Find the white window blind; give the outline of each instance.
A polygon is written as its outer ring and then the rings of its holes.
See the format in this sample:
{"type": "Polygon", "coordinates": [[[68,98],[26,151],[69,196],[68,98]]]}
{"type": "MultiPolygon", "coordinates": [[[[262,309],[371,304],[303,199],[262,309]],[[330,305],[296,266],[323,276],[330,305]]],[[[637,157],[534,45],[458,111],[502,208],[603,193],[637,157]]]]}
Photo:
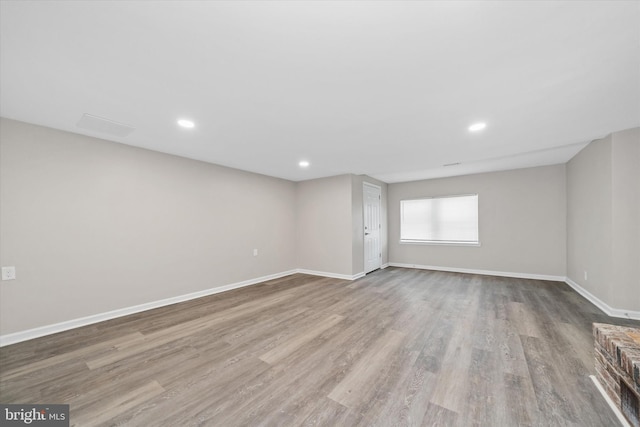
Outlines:
{"type": "Polygon", "coordinates": [[[430,243],[479,244],[478,221],[478,195],[471,195],[405,200],[401,200],[401,242],[408,243],[430,243]]]}

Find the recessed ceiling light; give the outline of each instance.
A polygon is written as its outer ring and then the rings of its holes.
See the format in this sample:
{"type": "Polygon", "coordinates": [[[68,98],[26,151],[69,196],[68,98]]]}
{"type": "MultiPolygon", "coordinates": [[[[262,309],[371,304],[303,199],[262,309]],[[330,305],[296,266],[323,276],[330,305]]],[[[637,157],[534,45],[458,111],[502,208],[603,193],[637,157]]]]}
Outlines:
{"type": "Polygon", "coordinates": [[[304,160],[303,160],[299,162],[299,166],[302,168],[306,168],[309,167],[310,163],[308,161],[304,160]]]}
{"type": "Polygon", "coordinates": [[[179,126],[183,127],[184,128],[193,128],[195,127],[195,123],[193,121],[186,119],[179,119],[177,122],[179,126]]]}
{"type": "Polygon", "coordinates": [[[468,130],[472,132],[476,132],[484,129],[485,127],[486,129],[486,123],[482,122],[478,122],[478,123],[473,124],[470,126],[469,126],[468,130]]]}

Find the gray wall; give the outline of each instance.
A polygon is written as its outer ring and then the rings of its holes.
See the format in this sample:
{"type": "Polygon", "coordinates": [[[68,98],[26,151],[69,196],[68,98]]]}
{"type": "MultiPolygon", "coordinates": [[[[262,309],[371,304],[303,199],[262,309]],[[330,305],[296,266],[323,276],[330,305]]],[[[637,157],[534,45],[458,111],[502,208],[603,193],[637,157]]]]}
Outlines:
{"type": "Polygon", "coordinates": [[[541,167],[393,184],[389,185],[388,215],[389,219],[389,259],[391,263],[409,264],[529,274],[547,275],[564,277],[566,269],[566,210],[565,165],[541,167]],[[400,201],[404,199],[466,194],[479,193],[479,225],[480,247],[463,246],[400,244],[400,201]]]}
{"type": "Polygon", "coordinates": [[[297,237],[298,267],[307,270],[353,276],[364,272],[363,200],[363,183],[366,182],[380,186],[382,191],[381,210],[382,223],[381,238],[382,263],[387,263],[387,220],[386,216],[387,184],[364,175],[345,174],[338,176],[297,182],[297,237]]]}
{"type": "Polygon", "coordinates": [[[640,311],[640,129],[637,128],[615,133],[601,140],[592,142],[567,163],[567,188],[568,192],[567,215],[567,277],[613,308],[640,311]],[[583,275],[587,271],[587,280],[583,275]]]}
{"type": "Polygon", "coordinates": [[[609,304],[613,307],[626,308],[640,312],[640,127],[613,134],[613,151],[612,161],[613,183],[612,231],[613,237],[612,247],[613,273],[613,290],[609,304]]]}
{"type": "Polygon", "coordinates": [[[604,301],[610,301],[608,283],[611,278],[612,234],[612,162],[611,135],[602,140],[594,141],[578,153],[567,165],[567,276],[595,296],[604,301]],[[584,279],[585,270],[588,278],[584,279]]]}
{"type": "Polygon", "coordinates": [[[0,286],[0,335],[145,303],[290,270],[296,268],[295,241],[295,183],[19,122],[3,119],[0,124],[0,261],[3,266],[17,266],[17,281],[3,281],[0,286]],[[255,247],[260,251],[256,258],[252,252],[255,247]]]}
{"type": "Polygon", "coordinates": [[[297,267],[308,270],[352,276],[352,208],[351,175],[346,174],[332,177],[310,180],[297,183],[296,190],[297,236],[297,267]]]}
{"type": "Polygon", "coordinates": [[[0,331],[2,335],[288,271],[297,268],[350,276],[363,272],[362,182],[369,182],[382,187],[383,228],[382,239],[383,262],[568,277],[614,308],[640,310],[640,128],[617,133],[587,146],[569,164],[387,185],[366,176],[344,175],[296,183],[4,119],[0,124],[0,264],[16,266],[18,279],[0,285],[0,331]],[[403,198],[479,193],[481,247],[403,245],[399,243],[399,202],[403,198]]]}

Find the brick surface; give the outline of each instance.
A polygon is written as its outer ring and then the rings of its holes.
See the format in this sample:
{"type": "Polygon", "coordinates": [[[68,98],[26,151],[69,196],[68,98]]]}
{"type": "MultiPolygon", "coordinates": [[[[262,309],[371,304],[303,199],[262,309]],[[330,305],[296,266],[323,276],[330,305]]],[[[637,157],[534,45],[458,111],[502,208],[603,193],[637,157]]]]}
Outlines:
{"type": "Polygon", "coordinates": [[[640,398],[640,329],[598,323],[594,323],[593,328],[595,356],[595,367],[598,380],[617,407],[621,408],[621,387],[620,382],[624,381],[632,392],[640,398]]]}

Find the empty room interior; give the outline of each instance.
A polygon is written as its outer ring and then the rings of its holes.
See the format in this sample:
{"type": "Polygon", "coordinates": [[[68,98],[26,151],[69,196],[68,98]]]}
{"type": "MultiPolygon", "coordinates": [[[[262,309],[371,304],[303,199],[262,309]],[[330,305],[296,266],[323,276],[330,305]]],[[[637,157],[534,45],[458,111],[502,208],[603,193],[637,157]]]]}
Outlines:
{"type": "Polygon", "coordinates": [[[327,1],[0,1],[0,7],[0,397],[2,425],[38,425],[45,414],[71,426],[640,426],[640,1],[327,1]]]}

